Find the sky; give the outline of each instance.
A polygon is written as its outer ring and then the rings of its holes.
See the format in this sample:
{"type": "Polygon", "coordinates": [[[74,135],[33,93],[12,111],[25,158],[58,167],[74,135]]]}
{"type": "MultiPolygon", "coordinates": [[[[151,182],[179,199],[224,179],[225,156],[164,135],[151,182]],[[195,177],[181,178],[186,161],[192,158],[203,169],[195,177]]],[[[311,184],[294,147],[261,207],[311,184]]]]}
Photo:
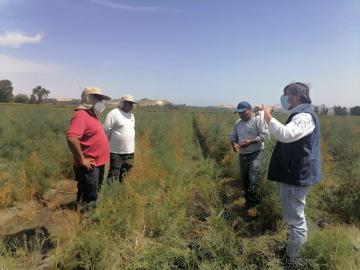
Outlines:
{"type": "Polygon", "coordinates": [[[79,98],[84,87],[97,86],[114,99],[129,93],[136,98],[166,99],[174,103],[200,106],[235,105],[243,99],[253,104],[278,104],[284,87],[289,83],[299,81],[311,84],[310,94],[314,104],[350,106],[360,105],[360,0],[307,0],[299,1],[277,0],[68,0],[0,0],[0,79],[12,80],[15,94],[21,93],[30,94],[38,84],[51,91],[50,97],[79,98]]]}

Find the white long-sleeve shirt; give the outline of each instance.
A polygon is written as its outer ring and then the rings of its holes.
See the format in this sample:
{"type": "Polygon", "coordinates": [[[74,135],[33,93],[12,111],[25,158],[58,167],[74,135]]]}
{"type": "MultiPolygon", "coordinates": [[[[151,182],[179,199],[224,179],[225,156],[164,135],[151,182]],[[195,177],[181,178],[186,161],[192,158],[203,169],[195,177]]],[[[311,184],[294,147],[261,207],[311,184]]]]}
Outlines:
{"type": "Polygon", "coordinates": [[[105,132],[108,137],[110,146],[110,153],[126,154],[134,153],[135,149],[135,118],[131,112],[127,113],[118,108],[116,108],[109,112],[106,117],[105,121],[103,125],[105,132]]]}
{"type": "MultiPolygon", "coordinates": [[[[310,113],[297,113],[288,124],[284,125],[274,118],[271,119],[268,126],[270,134],[274,136],[277,140],[283,143],[290,143],[298,140],[312,133],[315,128],[315,124],[310,113]]],[[[296,107],[290,111],[290,114],[294,112],[295,110],[299,110],[300,106],[308,106],[308,104],[301,104],[296,107]]]]}

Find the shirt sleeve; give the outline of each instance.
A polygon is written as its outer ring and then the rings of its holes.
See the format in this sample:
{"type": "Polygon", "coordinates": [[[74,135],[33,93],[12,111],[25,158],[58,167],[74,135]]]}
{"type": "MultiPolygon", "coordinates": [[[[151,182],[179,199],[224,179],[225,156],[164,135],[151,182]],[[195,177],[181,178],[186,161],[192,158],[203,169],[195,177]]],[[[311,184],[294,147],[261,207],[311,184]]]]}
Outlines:
{"type": "Polygon", "coordinates": [[[311,114],[307,113],[300,113],[296,114],[288,124],[284,125],[274,118],[271,119],[269,123],[269,132],[279,141],[283,143],[288,143],[296,141],[312,133],[315,128],[315,125],[313,120],[311,114]]]}
{"type": "Polygon", "coordinates": [[[70,121],[69,127],[66,134],[67,137],[75,137],[79,139],[83,136],[86,127],[85,122],[83,118],[82,113],[81,111],[76,111],[73,115],[70,121]]]}
{"type": "Polygon", "coordinates": [[[257,124],[258,134],[259,134],[256,138],[257,142],[260,143],[265,142],[268,138],[269,140],[269,133],[268,126],[264,119],[264,113],[261,111],[260,110],[257,124]]]}
{"type": "Polygon", "coordinates": [[[106,117],[105,122],[104,120],[103,127],[105,132],[108,138],[110,137],[110,134],[113,127],[114,122],[113,117],[113,113],[111,112],[109,112],[106,117]]]}
{"type": "Polygon", "coordinates": [[[236,122],[233,127],[232,131],[229,135],[229,139],[230,143],[237,142],[238,142],[238,136],[236,131],[237,123],[238,122],[236,122]]]}

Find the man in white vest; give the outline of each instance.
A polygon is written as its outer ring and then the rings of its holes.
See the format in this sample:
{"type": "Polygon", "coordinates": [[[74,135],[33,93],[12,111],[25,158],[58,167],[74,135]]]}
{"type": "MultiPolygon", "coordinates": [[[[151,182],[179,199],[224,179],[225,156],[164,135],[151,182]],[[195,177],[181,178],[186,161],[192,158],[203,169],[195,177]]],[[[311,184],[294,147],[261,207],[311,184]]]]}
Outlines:
{"type": "Polygon", "coordinates": [[[109,141],[110,147],[110,168],[108,176],[108,179],[112,178],[113,180],[117,180],[121,182],[126,175],[133,166],[135,146],[135,119],[133,113],[132,115],[133,105],[136,103],[134,99],[131,95],[125,95],[121,97],[119,106],[108,113],[103,125],[109,141]]]}

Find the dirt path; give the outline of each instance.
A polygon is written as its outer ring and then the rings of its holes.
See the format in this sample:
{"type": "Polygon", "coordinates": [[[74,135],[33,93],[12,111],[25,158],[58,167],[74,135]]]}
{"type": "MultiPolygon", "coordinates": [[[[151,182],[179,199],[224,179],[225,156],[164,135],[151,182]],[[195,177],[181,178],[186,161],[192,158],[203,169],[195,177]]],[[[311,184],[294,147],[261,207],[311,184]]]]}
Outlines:
{"type": "Polygon", "coordinates": [[[24,202],[18,202],[12,207],[0,210],[0,235],[3,236],[8,234],[12,234],[31,227],[37,227],[44,226],[51,232],[56,232],[56,226],[52,221],[54,214],[59,211],[72,207],[76,199],[76,182],[74,181],[63,180],[58,182],[56,186],[48,191],[41,199],[24,202]]]}
{"type": "MultiPolygon", "coordinates": [[[[0,210],[0,235],[5,245],[10,252],[15,253],[19,247],[31,251],[36,248],[40,248],[40,254],[35,269],[48,269],[48,261],[47,252],[55,247],[55,242],[51,240],[63,233],[66,220],[66,216],[77,214],[72,210],[76,209],[76,195],[77,189],[75,181],[65,180],[60,181],[41,198],[32,200],[27,202],[18,202],[12,207],[0,210]]],[[[19,265],[17,269],[26,269],[24,265],[19,265]]]]}

